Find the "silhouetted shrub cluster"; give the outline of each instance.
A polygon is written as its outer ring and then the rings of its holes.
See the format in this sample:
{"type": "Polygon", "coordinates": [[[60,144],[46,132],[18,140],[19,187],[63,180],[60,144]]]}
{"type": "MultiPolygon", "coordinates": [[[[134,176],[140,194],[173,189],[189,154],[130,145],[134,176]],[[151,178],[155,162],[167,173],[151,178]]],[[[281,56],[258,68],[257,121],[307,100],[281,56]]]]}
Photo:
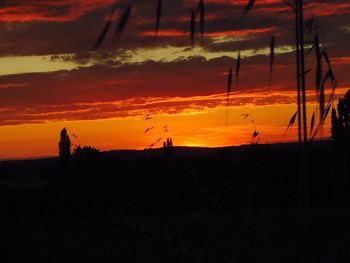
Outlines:
{"type": "Polygon", "coordinates": [[[168,137],[170,138],[167,138],[165,142],[163,142],[163,149],[164,155],[169,157],[173,155],[174,151],[172,138],[168,137]]]}

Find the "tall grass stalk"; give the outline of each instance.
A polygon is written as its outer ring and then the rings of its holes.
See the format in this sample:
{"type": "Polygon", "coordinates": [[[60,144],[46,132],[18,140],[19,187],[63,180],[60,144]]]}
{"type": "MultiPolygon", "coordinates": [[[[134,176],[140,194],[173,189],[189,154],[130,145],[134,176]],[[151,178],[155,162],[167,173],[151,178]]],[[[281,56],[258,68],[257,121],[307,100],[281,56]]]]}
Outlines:
{"type": "Polygon", "coordinates": [[[307,137],[307,125],[306,102],[306,91],[305,74],[304,31],[303,4],[303,0],[295,0],[295,17],[296,41],[297,71],[298,107],[299,112],[298,116],[299,132],[299,146],[300,144],[299,153],[299,212],[300,227],[299,230],[299,262],[309,262],[309,253],[308,253],[310,241],[309,234],[308,206],[309,194],[309,182],[305,149],[308,140],[307,137]]]}
{"type": "Polygon", "coordinates": [[[302,114],[301,109],[301,94],[300,75],[301,75],[300,68],[300,44],[299,46],[300,40],[300,36],[299,32],[300,28],[299,23],[299,13],[297,7],[298,0],[295,0],[295,8],[294,6],[295,14],[295,30],[296,54],[296,66],[297,74],[296,72],[297,80],[297,97],[298,117],[298,140],[300,144],[302,141],[302,133],[301,114],[302,114]]]}
{"type": "Polygon", "coordinates": [[[299,0],[297,7],[299,15],[298,14],[299,20],[299,27],[300,43],[300,60],[301,80],[302,101],[302,105],[303,111],[302,109],[303,115],[302,113],[303,119],[302,117],[303,123],[303,132],[304,140],[305,144],[308,140],[307,129],[307,123],[306,102],[306,87],[305,74],[305,70],[304,39],[304,27],[303,6],[303,0],[299,0]]]}

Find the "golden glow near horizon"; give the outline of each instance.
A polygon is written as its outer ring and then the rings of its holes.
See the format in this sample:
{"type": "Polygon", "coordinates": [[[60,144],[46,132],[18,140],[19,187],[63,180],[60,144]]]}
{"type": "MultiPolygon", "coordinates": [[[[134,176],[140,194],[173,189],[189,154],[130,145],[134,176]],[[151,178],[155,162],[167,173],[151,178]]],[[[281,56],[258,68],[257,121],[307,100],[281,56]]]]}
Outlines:
{"type": "MultiPolygon", "coordinates": [[[[59,133],[63,126],[67,128],[73,145],[92,145],[102,150],[121,149],[143,149],[160,138],[163,140],[153,147],[162,147],[162,141],[169,137],[173,138],[175,146],[196,146],[213,147],[246,144],[251,143],[251,135],[255,128],[260,132],[260,143],[282,142],[283,134],[290,118],[296,110],[296,106],[291,104],[276,105],[260,106],[247,105],[240,107],[230,107],[228,114],[230,121],[226,122],[226,108],[221,108],[195,113],[168,115],[154,115],[151,120],[146,121],[141,117],[132,117],[100,120],[63,122],[40,124],[29,124],[0,127],[0,142],[1,148],[0,159],[9,159],[30,158],[46,156],[57,156],[59,133]],[[145,128],[155,126],[151,132],[145,133],[145,128]],[[168,125],[169,132],[165,133],[161,127],[168,125]],[[246,112],[249,116],[246,120],[240,115],[246,112]],[[78,138],[72,137],[74,133],[78,138]]],[[[286,136],[285,141],[296,140],[296,123],[286,136]]],[[[329,120],[324,129],[324,137],[329,135],[329,120]]],[[[310,107],[309,116],[313,113],[310,107]]]]}

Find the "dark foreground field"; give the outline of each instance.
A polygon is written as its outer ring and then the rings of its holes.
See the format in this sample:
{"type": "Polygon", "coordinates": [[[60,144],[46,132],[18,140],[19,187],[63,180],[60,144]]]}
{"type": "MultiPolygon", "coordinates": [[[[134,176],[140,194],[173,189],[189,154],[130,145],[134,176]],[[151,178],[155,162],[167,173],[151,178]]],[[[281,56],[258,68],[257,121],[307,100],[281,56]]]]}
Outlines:
{"type": "Polygon", "coordinates": [[[175,148],[173,152],[165,152],[161,149],[141,152],[121,151],[104,153],[98,157],[72,161],[71,167],[63,169],[58,167],[57,159],[4,162],[0,163],[0,203],[1,207],[0,230],[0,262],[170,262],[297,262],[305,248],[311,258],[309,262],[350,262],[350,199],[348,165],[343,158],[334,152],[330,142],[319,142],[307,149],[303,170],[310,176],[310,197],[309,208],[302,210],[298,209],[299,191],[299,162],[296,145],[260,145],[235,148],[207,149],[175,148]]]}

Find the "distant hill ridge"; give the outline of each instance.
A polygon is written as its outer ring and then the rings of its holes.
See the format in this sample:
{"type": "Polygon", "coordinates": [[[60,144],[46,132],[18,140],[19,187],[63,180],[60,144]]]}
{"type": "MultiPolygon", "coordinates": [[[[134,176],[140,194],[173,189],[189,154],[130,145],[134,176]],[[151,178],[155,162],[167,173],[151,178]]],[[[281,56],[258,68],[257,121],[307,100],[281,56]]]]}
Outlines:
{"type": "MultiPolygon", "coordinates": [[[[298,146],[298,142],[290,142],[288,143],[278,143],[266,144],[252,145],[250,144],[237,146],[217,147],[198,147],[176,146],[174,148],[174,156],[178,158],[191,158],[195,157],[200,158],[205,158],[216,157],[223,153],[228,154],[233,153],[231,154],[238,153],[243,151],[252,150],[260,150],[264,149],[274,151],[292,151],[297,150],[298,146]]],[[[111,157],[117,158],[123,161],[141,159],[149,158],[154,157],[163,153],[163,148],[155,148],[157,149],[137,150],[111,150],[102,152],[103,155],[111,157]]],[[[16,160],[0,160],[0,163],[7,162],[12,162],[16,163],[21,162],[26,163],[30,163],[34,164],[43,162],[53,164],[57,162],[57,157],[49,157],[45,158],[30,159],[16,160]]],[[[321,140],[313,142],[309,146],[313,149],[323,149],[328,146],[332,143],[328,140],[321,140]]]]}

